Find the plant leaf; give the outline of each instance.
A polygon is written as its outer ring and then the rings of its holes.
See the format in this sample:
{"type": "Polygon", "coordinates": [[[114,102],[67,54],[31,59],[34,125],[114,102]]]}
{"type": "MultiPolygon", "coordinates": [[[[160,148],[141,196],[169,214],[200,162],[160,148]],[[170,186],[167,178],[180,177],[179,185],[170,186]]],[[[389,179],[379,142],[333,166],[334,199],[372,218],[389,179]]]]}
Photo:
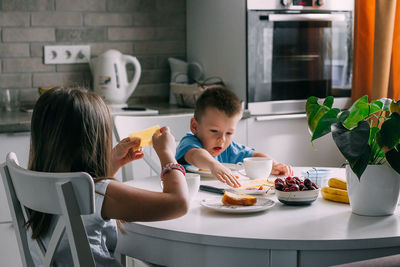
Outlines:
{"type": "Polygon", "coordinates": [[[338,120],[337,116],[340,111],[340,110],[336,108],[328,110],[326,113],[325,112],[318,122],[315,129],[311,139],[311,141],[313,141],[331,132],[331,125],[334,123],[338,122],[338,120]]]}
{"type": "Polygon", "coordinates": [[[381,129],[376,135],[376,139],[378,144],[382,149],[384,148],[388,150],[392,149],[396,146],[400,144],[400,114],[396,113],[392,113],[386,121],[382,124],[381,129]]]}
{"type": "Polygon", "coordinates": [[[343,155],[348,161],[354,173],[360,178],[362,174],[367,166],[371,155],[371,149],[368,144],[370,133],[370,124],[366,121],[360,121],[357,126],[351,130],[349,130],[340,123],[332,124],[332,136],[337,146],[343,155]]]}
{"type": "Polygon", "coordinates": [[[309,130],[311,134],[311,136],[313,136],[318,124],[320,120],[329,109],[329,108],[323,105],[319,105],[318,102],[318,98],[313,96],[307,99],[306,107],[306,111],[309,130]]]}
{"type": "Polygon", "coordinates": [[[333,96],[330,96],[326,97],[326,98],[323,103],[323,105],[329,108],[332,108],[334,100],[333,96]]]}
{"type": "Polygon", "coordinates": [[[350,130],[357,126],[359,122],[365,119],[370,113],[370,106],[368,102],[368,96],[366,95],[357,100],[350,108],[349,111],[350,113],[346,120],[345,120],[343,124],[346,128],[350,130]]]}
{"type": "Polygon", "coordinates": [[[349,116],[350,112],[347,110],[346,110],[342,112],[339,117],[339,122],[343,123],[347,118],[349,116]]]}
{"type": "Polygon", "coordinates": [[[386,158],[390,165],[396,172],[400,174],[400,145],[397,146],[397,147],[391,150],[386,153],[386,158]]]}
{"type": "Polygon", "coordinates": [[[379,130],[379,128],[374,126],[375,127],[371,127],[370,131],[369,142],[368,140],[369,145],[373,146],[372,145],[372,141],[373,143],[376,134],[379,130]]]}
{"type": "Polygon", "coordinates": [[[333,96],[328,96],[325,100],[323,105],[319,105],[317,97],[312,96],[307,99],[306,108],[307,117],[308,121],[308,125],[311,136],[311,142],[318,138],[323,136],[327,134],[331,131],[331,124],[338,121],[337,116],[340,111],[339,109],[331,109],[333,102],[333,96]]]}

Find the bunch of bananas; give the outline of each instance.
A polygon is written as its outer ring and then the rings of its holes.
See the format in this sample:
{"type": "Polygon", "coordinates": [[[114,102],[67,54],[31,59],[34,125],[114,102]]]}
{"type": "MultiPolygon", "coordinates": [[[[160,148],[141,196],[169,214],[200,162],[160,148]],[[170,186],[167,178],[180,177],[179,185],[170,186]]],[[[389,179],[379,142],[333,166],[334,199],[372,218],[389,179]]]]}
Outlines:
{"type": "Polygon", "coordinates": [[[348,205],[349,201],[346,181],[343,180],[339,178],[330,178],[328,181],[328,187],[324,187],[321,189],[321,193],[324,199],[325,199],[338,202],[347,203],[348,205]]]}

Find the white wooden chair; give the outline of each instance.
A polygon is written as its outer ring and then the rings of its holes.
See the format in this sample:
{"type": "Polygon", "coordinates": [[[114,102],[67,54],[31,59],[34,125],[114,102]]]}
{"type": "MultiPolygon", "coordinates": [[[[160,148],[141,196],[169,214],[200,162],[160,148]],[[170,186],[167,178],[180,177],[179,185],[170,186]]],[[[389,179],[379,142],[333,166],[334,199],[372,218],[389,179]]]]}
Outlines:
{"type": "MultiPolygon", "coordinates": [[[[114,125],[114,133],[118,142],[127,137],[131,133],[157,125],[161,127],[168,126],[177,141],[179,141],[186,133],[190,131],[190,121],[193,116],[192,112],[187,114],[169,115],[143,116],[121,116],[117,115],[113,117],[114,125]]],[[[145,156],[143,160],[138,160],[134,162],[130,163],[123,167],[122,172],[122,180],[125,181],[132,179],[134,177],[143,177],[161,173],[161,168],[157,159],[156,153],[152,147],[147,147],[143,150],[145,156]]]]}
{"type": "Polygon", "coordinates": [[[28,246],[28,240],[31,230],[27,231],[25,224],[28,218],[28,208],[34,210],[50,214],[59,215],[59,219],[46,249],[40,239],[34,240],[36,248],[42,258],[44,266],[52,266],[54,254],[65,231],[66,232],[71,250],[74,266],[96,266],[90,248],[85,229],[80,215],[90,214],[94,212],[94,184],[91,176],[86,173],[81,172],[69,173],[50,173],[38,172],[27,170],[19,166],[17,158],[15,154],[11,152],[7,155],[6,162],[0,165],[0,170],[4,185],[17,238],[17,240],[22,260],[24,266],[35,266],[28,246]]]}

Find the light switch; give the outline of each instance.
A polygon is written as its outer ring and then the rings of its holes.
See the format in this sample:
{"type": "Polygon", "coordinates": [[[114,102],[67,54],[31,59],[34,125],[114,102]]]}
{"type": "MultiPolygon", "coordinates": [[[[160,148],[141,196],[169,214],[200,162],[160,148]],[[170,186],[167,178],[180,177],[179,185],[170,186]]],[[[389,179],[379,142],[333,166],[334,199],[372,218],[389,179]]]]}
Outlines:
{"type": "Polygon", "coordinates": [[[55,46],[44,46],[44,64],[66,64],[85,63],[89,62],[90,58],[90,45],[59,45],[55,46]]]}

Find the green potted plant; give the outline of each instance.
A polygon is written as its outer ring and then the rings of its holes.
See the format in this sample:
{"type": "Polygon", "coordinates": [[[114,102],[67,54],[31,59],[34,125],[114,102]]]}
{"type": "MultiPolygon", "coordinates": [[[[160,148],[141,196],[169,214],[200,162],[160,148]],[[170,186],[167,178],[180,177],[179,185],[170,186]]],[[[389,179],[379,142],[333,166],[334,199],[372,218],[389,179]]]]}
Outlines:
{"type": "Polygon", "coordinates": [[[346,178],[350,202],[353,212],[358,214],[375,216],[393,214],[400,192],[400,101],[396,101],[386,98],[368,102],[368,97],[364,96],[357,100],[349,109],[342,112],[333,106],[334,98],[330,96],[325,99],[322,104],[318,104],[318,98],[313,96],[308,98],[306,105],[307,120],[311,136],[311,142],[331,132],[333,140],[347,161],[346,172],[346,178]]]}

